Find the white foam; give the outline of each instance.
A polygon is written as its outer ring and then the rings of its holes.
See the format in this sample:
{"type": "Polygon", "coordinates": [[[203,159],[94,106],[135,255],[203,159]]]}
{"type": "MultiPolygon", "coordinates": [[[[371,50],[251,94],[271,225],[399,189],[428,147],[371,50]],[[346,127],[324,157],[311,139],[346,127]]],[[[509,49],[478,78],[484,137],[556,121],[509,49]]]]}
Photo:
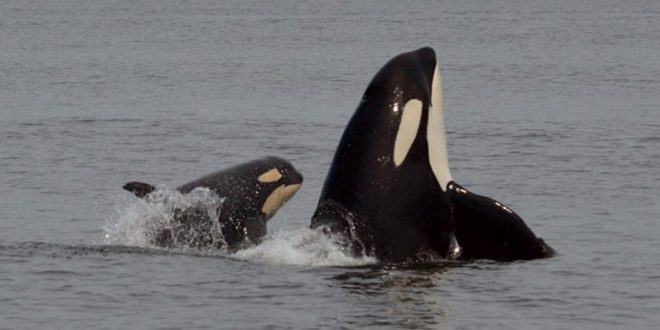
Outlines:
{"type": "MultiPolygon", "coordinates": [[[[116,214],[105,220],[103,243],[111,245],[131,246],[149,248],[156,248],[151,242],[154,231],[169,225],[176,208],[183,208],[193,205],[206,205],[209,210],[209,216],[216,208],[217,204],[223,201],[206,189],[199,189],[185,195],[164,186],[160,186],[144,200],[131,197],[119,201],[116,214]]],[[[275,265],[341,266],[356,266],[376,263],[376,259],[368,257],[356,258],[351,256],[344,252],[338,238],[332,237],[318,230],[301,228],[279,230],[265,237],[261,244],[228,255],[230,257],[251,262],[275,265]]],[[[225,250],[219,250],[212,248],[202,250],[180,244],[175,246],[178,251],[216,255],[227,255],[225,250]]]]}
{"type": "Polygon", "coordinates": [[[277,265],[298,265],[321,266],[356,266],[376,263],[376,259],[369,257],[354,258],[348,255],[343,251],[337,240],[319,230],[304,228],[297,229],[281,230],[274,233],[265,238],[261,244],[254,247],[239,251],[232,255],[236,258],[253,262],[277,265]]]}
{"type": "MultiPolygon", "coordinates": [[[[119,203],[115,215],[107,218],[103,227],[104,235],[103,240],[104,244],[146,247],[154,247],[150,242],[155,233],[171,225],[171,221],[177,209],[185,209],[193,206],[198,207],[203,207],[212,219],[217,219],[217,211],[223,200],[206,188],[197,188],[185,195],[177,191],[168,189],[165,185],[159,185],[156,190],[143,199],[132,198],[119,203]]],[[[180,248],[185,248],[184,243],[180,248]]]]}
{"type": "Polygon", "coordinates": [[[103,228],[103,243],[111,245],[122,245],[144,247],[149,247],[149,244],[147,232],[148,222],[159,215],[154,208],[147,207],[143,201],[137,202],[133,201],[129,203],[127,200],[121,202],[117,207],[114,215],[106,219],[103,228]]]}

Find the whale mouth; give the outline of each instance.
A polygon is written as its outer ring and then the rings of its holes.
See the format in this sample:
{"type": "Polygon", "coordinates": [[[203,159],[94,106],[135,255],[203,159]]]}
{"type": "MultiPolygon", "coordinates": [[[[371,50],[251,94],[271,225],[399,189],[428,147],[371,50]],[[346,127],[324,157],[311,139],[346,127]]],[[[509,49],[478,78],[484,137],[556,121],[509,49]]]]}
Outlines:
{"type": "Polygon", "coordinates": [[[282,185],[276,188],[268,197],[262,207],[261,211],[269,218],[273,216],[275,212],[281,208],[300,188],[302,184],[298,183],[299,184],[282,185]]]}

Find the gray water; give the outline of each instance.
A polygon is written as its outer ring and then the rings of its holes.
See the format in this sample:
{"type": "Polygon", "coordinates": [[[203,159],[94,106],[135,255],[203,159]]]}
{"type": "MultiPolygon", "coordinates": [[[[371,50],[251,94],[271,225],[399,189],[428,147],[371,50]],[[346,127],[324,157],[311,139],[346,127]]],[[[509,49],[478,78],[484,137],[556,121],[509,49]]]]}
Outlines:
{"type": "Polygon", "coordinates": [[[660,226],[660,5],[655,1],[417,1],[410,5],[392,1],[196,1],[7,0],[0,3],[0,329],[326,328],[537,329],[655,329],[660,321],[660,226]],[[560,254],[552,259],[509,263],[478,262],[465,265],[430,265],[401,269],[347,257],[307,227],[338,140],[372,75],[393,55],[423,46],[435,47],[443,74],[449,155],[453,178],[473,191],[507,203],[560,254]],[[145,206],[120,188],[126,181],[139,180],[173,187],[210,172],[264,155],[287,157],[306,177],[302,190],[269,223],[270,237],[260,246],[231,255],[210,251],[168,250],[151,247],[139,238],[145,206]]]}

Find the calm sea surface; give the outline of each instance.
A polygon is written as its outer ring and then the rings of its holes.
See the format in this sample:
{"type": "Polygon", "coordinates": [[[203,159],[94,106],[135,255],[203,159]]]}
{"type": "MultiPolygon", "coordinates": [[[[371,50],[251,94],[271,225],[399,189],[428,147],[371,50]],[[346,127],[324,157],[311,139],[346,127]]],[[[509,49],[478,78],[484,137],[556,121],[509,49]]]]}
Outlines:
{"type": "Polygon", "coordinates": [[[199,1],[4,0],[0,2],[0,329],[172,329],[176,328],[335,329],[656,329],[660,321],[660,5],[655,1],[420,1],[405,4],[395,1],[199,1]],[[410,269],[377,266],[370,260],[348,258],[317,233],[306,229],[338,140],[371,77],[391,56],[426,45],[436,49],[443,73],[450,162],[454,178],[469,189],[507,203],[560,254],[555,258],[528,262],[422,266],[410,269]],[[270,237],[260,246],[231,255],[214,252],[157,249],[146,244],[141,234],[146,206],[120,188],[126,181],[139,180],[173,187],[210,172],[264,155],[287,157],[305,176],[304,188],[269,222],[270,237]]]}

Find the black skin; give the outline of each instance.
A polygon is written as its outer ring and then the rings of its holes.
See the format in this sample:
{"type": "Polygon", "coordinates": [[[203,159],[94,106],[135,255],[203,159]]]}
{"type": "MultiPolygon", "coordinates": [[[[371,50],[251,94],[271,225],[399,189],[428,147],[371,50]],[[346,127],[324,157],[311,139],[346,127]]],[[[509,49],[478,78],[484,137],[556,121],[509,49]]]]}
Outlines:
{"type": "Polygon", "coordinates": [[[325,182],[316,211],[311,220],[311,228],[321,227],[332,233],[343,235],[348,247],[355,254],[373,256],[384,262],[411,262],[426,261],[447,257],[452,226],[448,196],[441,189],[433,173],[428,160],[428,144],[426,138],[426,130],[431,92],[431,84],[435,67],[435,52],[429,48],[423,48],[416,51],[402,54],[389,61],[372,79],[357,109],[348,124],[341,139],[325,182]],[[406,159],[398,168],[393,160],[393,147],[400,121],[401,110],[410,99],[417,99],[423,102],[424,107],[419,130],[406,159]]]}
{"type": "Polygon", "coordinates": [[[493,199],[475,194],[454,182],[449,182],[447,191],[452,207],[455,226],[455,233],[458,241],[462,248],[462,258],[466,260],[486,259],[501,261],[527,260],[554,256],[555,251],[541,239],[537,237],[518,215],[509,208],[493,199]]]}
{"type": "MultiPolygon", "coordinates": [[[[181,241],[188,247],[203,247],[226,248],[230,250],[236,250],[246,245],[259,243],[267,231],[266,224],[270,217],[261,211],[263,205],[270,194],[277,188],[283,185],[302,184],[303,176],[286,160],[276,157],[266,157],[224,169],[200,178],[180,186],[176,190],[184,194],[188,193],[199,187],[205,187],[225,199],[218,214],[223,240],[218,240],[211,231],[213,222],[204,209],[195,207],[175,211],[172,223],[172,227],[158,231],[152,239],[152,243],[159,246],[172,247],[181,241]],[[259,182],[257,177],[273,168],[277,168],[283,176],[280,180],[273,182],[259,182]],[[191,230],[202,235],[190,236],[191,230]]],[[[155,190],[154,186],[140,182],[129,182],[122,187],[129,191],[142,199],[155,190]]]]}

